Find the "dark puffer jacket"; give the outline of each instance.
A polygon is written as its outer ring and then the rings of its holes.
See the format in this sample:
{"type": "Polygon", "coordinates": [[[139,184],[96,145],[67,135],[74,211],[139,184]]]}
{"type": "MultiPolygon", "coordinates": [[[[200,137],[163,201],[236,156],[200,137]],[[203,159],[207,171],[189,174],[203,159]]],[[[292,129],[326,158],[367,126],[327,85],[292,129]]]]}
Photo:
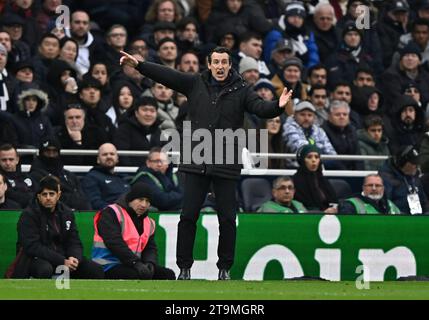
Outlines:
{"type": "Polygon", "coordinates": [[[78,177],[73,173],[64,169],[62,163],[59,159],[51,158],[46,158],[42,156],[38,156],[32,163],[30,173],[31,178],[37,183],[44,177],[49,174],[57,176],[60,180],[61,184],[60,184],[62,193],[61,197],[61,201],[71,208],[78,210],[91,210],[91,206],[86,196],[82,190],[78,177]]]}
{"type": "Polygon", "coordinates": [[[18,247],[22,247],[26,255],[30,257],[37,257],[48,261],[55,266],[64,264],[64,260],[72,256],[82,261],[83,249],[76,225],[74,215],[71,209],[61,202],[58,203],[53,213],[42,207],[35,198],[33,202],[22,213],[18,223],[18,247]]]}
{"type": "MultiPolygon", "coordinates": [[[[230,149],[234,146],[234,155],[227,159],[232,161],[227,162],[226,153],[224,151],[222,160],[215,150],[215,129],[230,129],[235,130],[243,127],[244,112],[252,113],[262,118],[273,118],[283,113],[285,109],[279,108],[277,100],[268,102],[262,100],[235,70],[231,69],[230,74],[222,87],[213,79],[209,69],[200,74],[192,74],[180,72],[167,67],[147,62],[142,62],[137,66],[137,70],[153,80],[184,94],[188,99],[188,115],[191,122],[191,130],[184,128],[182,145],[185,149],[181,152],[182,162],[179,166],[179,171],[200,174],[210,174],[230,179],[237,179],[240,175],[241,165],[238,161],[238,156],[242,157],[241,152],[237,147],[237,139],[223,139],[223,145],[230,149]],[[192,134],[198,129],[204,129],[208,130],[212,143],[212,154],[209,161],[204,158],[200,165],[191,159],[191,154],[196,146],[202,147],[200,140],[192,139],[192,134]],[[215,162],[216,153],[219,157],[215,162]],[[186,155],[188,159],[183,158],[186,155]]],[[[219,132],[216,132],[217,135],[219,139],[219,132]]]]}
{"type": "Polygon", "coordinates": [[[42,141],[53,135],[53,129],[50,120],[44,113],[46,110],[49,102],[48,95],[41,90],[29,87],[30,88],[25,89],[19,94],[17,103],[18,109],[17,113],[13,115],[12,120],[18,134],[19,146],[26,147],[38,147],[42,141]],[[35,110],[31,112],[27,111],[24,104],[25,99],[34,95],[37,99],[37,106],[35,110]]]}
{"type": "MultiPolygon", "coordinates": [[[[131,150],[148,151],[153,147],[161,147],[165,142],[161,141],[161,130],[159,129],[160,121],[156,120],[155,123],[150,126],[142,126],[137,119],[133,110],[129,110],[121,119],[113,140],[113,143],[118,150],[131,150]]],[[[121,156],[120,161],[121,165],[130,166],[136,166],[140,167],[145,161],[145,157],[131,157],[121,156]]]]}

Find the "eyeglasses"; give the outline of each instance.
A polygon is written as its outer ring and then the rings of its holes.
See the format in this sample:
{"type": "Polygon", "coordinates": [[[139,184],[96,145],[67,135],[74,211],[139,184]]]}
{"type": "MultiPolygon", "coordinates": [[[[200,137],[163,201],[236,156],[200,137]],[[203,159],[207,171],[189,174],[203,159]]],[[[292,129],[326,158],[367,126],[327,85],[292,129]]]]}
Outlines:
{"type": "Polygon", "coordinates": [[[168,162],[167,160],[155,159],[151,160],[148,160],[149,162],[159,164],[167,164],[168,162]]]}
{"type": "Polygon", "coordinates": [[[368,187],[374,189],[372,188],[379,189],[384,188],[384,186],[380,184],[365,184],[364,187],[368,187]]]}

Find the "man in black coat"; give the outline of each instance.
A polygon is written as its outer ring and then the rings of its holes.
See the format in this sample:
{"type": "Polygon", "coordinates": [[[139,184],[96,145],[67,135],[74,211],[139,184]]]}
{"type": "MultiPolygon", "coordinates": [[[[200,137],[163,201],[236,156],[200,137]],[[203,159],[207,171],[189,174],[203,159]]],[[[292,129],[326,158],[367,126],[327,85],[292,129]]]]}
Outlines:
{"type": "Polygon", "coordinates": [[[384,116],[385,131],[386,135],[389,139],[389,143],[388,143],[391,154],[395,154],[403,150],[406,146],[411,145],[415,146],[418,150],[420,148],[420,144],[423,138],[425,130],[424,121],[425,123],[425,113],[422,107],[418,105],[417,101],[410,96],[406,95],[401,95],[397,100],[390,113],[384,116]]]}
{"type": "MultiPolygon", "coordinates": [[[[119,125],[113,140],[113,143],[118,150],[129,150],[148,151],[154,147],[160,147],[166,143],[161,140],[161,132],[160,127],[161,121],[157,119],[157,115],[158,103],[153,97],[141,97],[135,102],[134,106],[125,113],[119,122],[119,125]]],[[[139,167],[145,163],[145,157],[128,156],[122,156],[119,164],[126,166],[137,166],[139,167]]]]}
{"type": "MultiPolygon", "coordinates": [[[[421,95],[421,101],[424,106],[429,100],[429,89],[426,87],[429,82],[429,74],[421,64],[421,50],[417,44],[413,42],[409,42],[404,48],[400,50],[400,58],[398,63],[390,67],[382,74],[380,83],[382,91],[386,100],[385,104],[386,108],[392,107],[398,100],[402,94],[402,90],[410,81],[414,81],[421,95]]],[[[387,114],[391,111],[387,109],[387,114]]]]}
{"type": "Polygon", "coordinates": [[[21,209],[21,206],[16,202],[6,197],[6,192],[8,189],[7,180],[5,176],[5,175],[0,172],[0,210],[16,210],[21,209]]]}
{"type": "Polygon", "coordinates": [[[30,175],[33,181],[37,183],[45,176],[50,174],[55,176],[60,179],[62,193],[61,194],[61,201],[71,208],[78,210],[91,210],[91,206],[81,187],[78,177],[73,173],[65,169],[63,163],[60,153],[61,148],[59,142],[53,138],[49,138],[42,142],[39,148],[39,156],[37,156],[31,164],[30,175]]]}
{"type": "Polygon", "coordinates": [[[103,266],[106,278],[110,279],[175,280],[175,275],[173,270],[163,267],[158,264],[158,259],[157,246],[155,240],[155,222],[147,216],[152,197],[152,191],[150,186],[143,183],[138,183],[133,185],[129,192],[113,204],[99,211],[94,218],[95,231],[94,240],[94,244],[92,252],[92,259],[103,266]]]}
{"type": "Polygon", "coordinates": [[[29,203],[33,197],[35,192],[37,189],[37,184],[30,176],[30,175],[21,171],[20,158],[15,147],[10,144],[5,144],[0,146],[0,171],[8,182],[8,188],[6,194],[7,199],[13,200],[19,204],[21,208],[25,208],[29,203]]]}
{"type": "Polygon", "coordinates": [[[178,279],[185,280],[190,280],[190,269],[193,263],[193,248],[195,239],[196,225],[200,210],[211,184],[217,197],[220,236],[218,248],[219,259],[217,265],[219,271],[218,280],[230,280],[229,270],[233,264],[236,234],[236,187],[241,171],[241,165],[238,161],[238,157],[241,153],[236,141],[228,143],[222,139],[219,145],[219,150],[215,150],[215,134],[216,129],[231,129],[235,130],[243,126],[244,112],[253,113],[262,118],[273,118],[284,112],[284,108],[293,93],[285,88],[279,100],[275,101],[263,101],[256,93],[231,66],[232,62],[231,55],[228,49],[221,47],[214,49],[208,56],[208,69],[200,74],[183,73],[166,67],[147,62],[139,62],[132,56],[124,52],[120,62],[135,67],[140,72],[153,80],[185,95],[188,99],[189,117],[192,129],[184,127],[183,134],[184,138],[192,137],[192,131],[198,130],[206,132],[204,141],[191,141],[190,146],[185,140],[182,152],[182,162],[179,166],[179,171],[186,172],[184,202],[178,229],[177,252],[177,264],[181,270],[178,279]],[[201,155],[196,147],[202,148],[200,144],[204,144],[206,148],[210,144],[212,153],[204,151],[204,159],[190,159],[192,150],[201,155]],[[234,152],[234,157],[226,156],[230,151],[234,152]],[[224,154],[224,144],[227,150],[224,154]]]}
{"type": "Polygon", "coordinates": [[[61,196],[60,181],[55,177],[50,175],[43,178],[40,182],[39,189],[34,200],[23,212],[18,223],[18,250],[22,250],[25,256],[31,260],[29,267],[28,274],[24,275],[14,275],[18,277],[51,278],[56,272],[57,266],[66,266],[70,271],[70,277],[75,278],[102,279],[104,275],[101,267],[95,263],[83,257],[83,247],[80,239],[72,210],[65,205],[59,200],[61,196]]]}
{"type": "MultiPolygon", "coordinates": [[[[323,123],[322,127],[325,131],[337,154],[342,155],[356,155],[360,154],[357,136],[356,129],[351,123],[350,118],[350,107],[345,101],[333,100],[329,107],[329,111],[328,120],[323,123]]],[[[363,170],[363,161],[325,161],[325,168],[340,170],[363,170]]]]}

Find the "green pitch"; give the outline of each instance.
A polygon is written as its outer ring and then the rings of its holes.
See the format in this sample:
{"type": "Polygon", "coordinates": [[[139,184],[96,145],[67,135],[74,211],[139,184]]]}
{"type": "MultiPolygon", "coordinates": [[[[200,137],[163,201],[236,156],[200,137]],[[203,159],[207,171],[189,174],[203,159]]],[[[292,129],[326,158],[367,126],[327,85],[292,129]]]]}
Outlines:
{"type": "Polygon", "coordinates": [[[171,299],[178,300],[266,300],[302,299],[310,300],[319,299],[429,299],[429,282],[376,282],[370,283],[370,288],[358,290],[354,282],[295,281],[206,281],[202,280],[182,281],[104,281],[70,280],[70,289],[57,290],[55,280],[35,280],[0,280],[0,299],[76,299],[80,300],[91,299],[124,299],[167,300],[171,299]]]}

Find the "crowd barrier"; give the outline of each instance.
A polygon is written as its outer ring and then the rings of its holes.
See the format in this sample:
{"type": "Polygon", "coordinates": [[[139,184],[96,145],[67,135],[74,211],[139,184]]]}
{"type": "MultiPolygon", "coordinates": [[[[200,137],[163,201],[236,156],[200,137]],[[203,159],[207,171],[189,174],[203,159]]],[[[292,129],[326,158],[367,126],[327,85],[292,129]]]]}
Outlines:
{"type": "MultiPolygon", "coordinates": [[[[237,232],[236,261],[231,271],[232,279],[259,280],[276,280],[308,277],[325,279],[335,281],[346,280],[358,282],[392,280],[402,277],[417,276],[429,276],[429,239],[427,230],[429,230],[429,216],[340,215],[329,215],[307,214],[296,215],[278,214],[250,214],[242,213],[237,216],[237,232]]],[[[199,218],[194,253],[195,262],[192,269],[192,278],[214,280],[217,276],[216,263],[217,259],[218,229],[217,215],[210,213],[205,213],[199,218]]],[[[177,274],[178,270],[175,263],[178,213],[150,213],[157,223],[156,238],[158,246],[160,264],[172,268],[177,274]]],[[[15,256],[16,226],[20,212],[0,211],[0,275],[4,272],[15,256]]],[[[76,219],[86,256],[90,256],[93,232],[93,212],[76,213],[76,219]]]]}

